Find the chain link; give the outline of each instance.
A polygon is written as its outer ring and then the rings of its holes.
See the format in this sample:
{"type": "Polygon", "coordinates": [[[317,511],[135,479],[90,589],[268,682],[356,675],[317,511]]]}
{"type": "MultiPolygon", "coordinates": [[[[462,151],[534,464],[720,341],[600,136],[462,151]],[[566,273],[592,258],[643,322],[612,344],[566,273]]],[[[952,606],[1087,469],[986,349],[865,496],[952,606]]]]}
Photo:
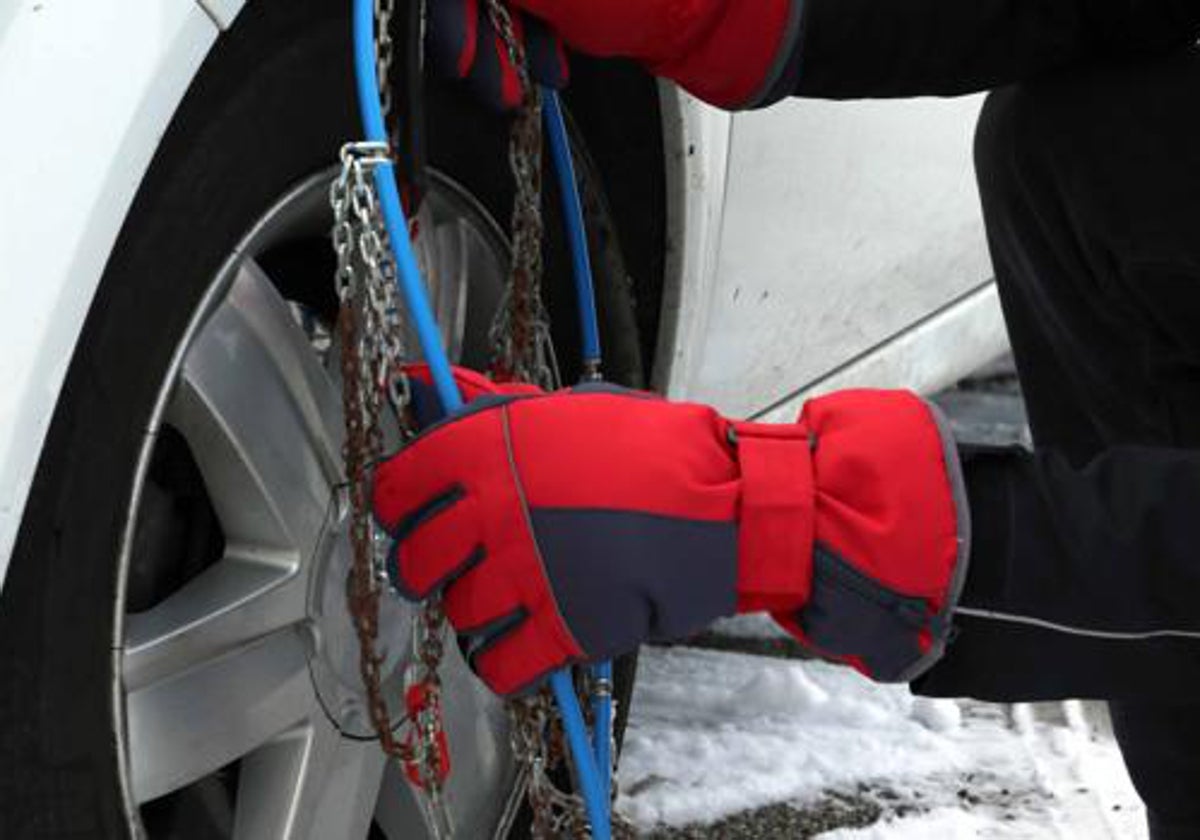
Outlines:
{"type": "MultiPolygon", "coordinates": [[[[509,281],[491,331],[494,373],[500,377],[533,382],[549,390],[561,386],[546,309],[541,296],[543,226],[541,211],[542,185],[542,104],[540,91],[530,78],[523,45],[516,36],[511,15],[501,0],[486,0],[489,19],[504,44],[510,63],[516,70],[523,94],[522,105],[515,117],[510,132],[509,163],[516,186],[511,221],[513,255],[509,281]]],[[[533,840],[590,837],[590,827],[582,797],[559,789],[550,774],[564,762],[565,750],[561,723],[548,690],[543,690],[532,697],[509,701],[511,747],[527,785],[527,794],[533,815],[533,840]]],[[[632,840],[636,835],[630,822],[612,813],[612,836],[621,840],[632,840]]]]}
{"type": "MultiPolygon", "coordinates": [[[[387,577],[371,510],[371,470],[382,454],[383,438],[380,423],[385,399],[390,403],[402,435],[413,433],[404,422],[408,388],[400,373],[404,357],[404,330],[396,281],[396,268],[372,181],[373,167],[389,158],[389,144],[368,142],[346,145],[341,152],[342,171],[331,187],[330,201],[334,212],[333,244],[337,260],[335,284],[340,303],[339,324],[346,440],[343,453],[350,497],[350,535],[353,561],[348,600],[360,646],[360,672],[367,695],[368,713],[385,754],[398,760],[417,789],[435,839],[453,837],[453,824],[441,790],[449,771],[449,755],[444,728],[439,671],[447,625],[439,603],[430,601],[414,612],[411,633],[414,657],[404,676],[406,708],[400,727],[394,727],[381,684],[383,658],[377,651],[379,600],[385,589],[387,577]]],[[[394,54],[391,21],[395,13],[394,0],[375,0],[376,66],[385,123],[392,117],[391,70],[394,54]]],[[[388,130],[394,144],[397,128],[393,119],[388,130]]]]}
{"type": "MultiPolygon", "coordinates": [[[[509,701],[508,707],[510,719],[510,742],[527,785],[527,796],[533,816],[532,840],[561,840],[565,838],[586,838],[590,836],[590,825],[583,800],[579,795],[563,791],[553,781],[550,774],[563,763],[565,756],[565,742],[560,718],[555,709],[550,691],[544,689],[531,697],[509,701]]],[[[614,811],[611,816],[612,837],[618,840],[634,840],[637,835],[632,823],[614,811]]]]}
{"type": "Polygon", "coordinates": [[[444,732],[439,667],[444,652],[445,620],[438,603],[430,602],[414,612],[412,631],[414,654],[405,678],[406,710],[399,727],[394,726],[381,684],[383,658],[377,651],[379,598],[384,594],[386,577],[379,548],[384,536],[376,532],[371,512],[372,468],[383,452],[382,414],[386,403],[392,405],[403,434],[412,434],[402,420],[408,387],[399,374],[405,353],[394,263],[371,180],[373,167],[387,158],[385,143],[356,143],[342,148],[342,171],[331,187],[330,198],[334,213],[333,242],[337,263],[335,286],[341,304],[338,323],[346,436],[343,454],[350,498],[350,534],[353,562],[348,600],[360,646],[360,672],[367,695],[368,712],[384,752],[400,761],[409,777],[423,794],[421,799],[436,838],[451,838],[454,829],[442,791],[448,768],[448,751],[444,732]]]}
{"type": "Polygon", "coordinates": [[[386,123],[390,118],[393,106],[391,79],[391,69],[394,58],[394,43],[391,33],[392,29],[391,22],[395,12],[394,0],[374,0],[375,30],[376,65],[382,114],[386,123]]]}
{"type": "Polygon", "coordinates": [[[489,19],[502,41],[522,88],[522,105],[513,120],[510,132],[509,161],[515,187],[511,218],[512,258],[509,280],[490,331],[493,352],[492,371],[500,379],[532,382],[546,389],[561,387],[547,313],[541,296],[543,224],[541,212],[542,182],[542,157],[541,94],[537,85],[532,84],[528,73],[524,47],[516,36],[511,15],[501,0],[486,0],[489,19]]]}

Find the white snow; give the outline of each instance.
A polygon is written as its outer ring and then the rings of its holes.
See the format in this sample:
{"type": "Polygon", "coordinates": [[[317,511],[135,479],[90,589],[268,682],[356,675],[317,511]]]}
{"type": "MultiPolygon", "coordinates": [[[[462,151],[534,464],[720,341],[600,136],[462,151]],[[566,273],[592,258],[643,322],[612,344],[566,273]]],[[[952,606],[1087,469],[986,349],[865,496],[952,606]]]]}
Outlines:
{"type": "Polygon", "coordinates": [[[712,632],[725,637],[757,639],[790,638],[786,632],[768,615],[761,613],[749,613],[718,619],[710,628],[712,632]]]}
{"type": "Polygon", "coordinates": [[[827,835],[836,840],[871,838],[1071,838],[1137,840],[1144,837],[1142,809],[1110,737],[1096,729],[1080,704],[1008,707],[913,697],[905,687],[875,685],[851,670],[830,665],[676,647],[644,650],[620,772],[621,810],[641,828],[711,823],[739,812],[784,802],[803,807],[837,792],[854,793],[862,783],[885,809],[885,818],[869,829],[827,835]]]}
{"type": "Polygon", "coordinates": [[[929,729],[935,732],[950,732],[958,728],[962,722],[962,710],[959,704],[952,700],[921,697],[916,697],[913,701],[911,712],[913,718],[929,729]]]}

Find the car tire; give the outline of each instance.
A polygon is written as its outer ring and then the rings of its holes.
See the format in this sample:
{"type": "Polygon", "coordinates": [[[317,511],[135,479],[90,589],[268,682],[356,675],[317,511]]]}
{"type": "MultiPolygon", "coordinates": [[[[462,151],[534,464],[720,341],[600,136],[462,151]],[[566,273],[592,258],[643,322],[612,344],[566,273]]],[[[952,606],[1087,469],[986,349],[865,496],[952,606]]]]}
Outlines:
{"type": "MultiPolygon", "coordinates": [[[[348,15],[342,4],[262,0],[250,4],[215,45],[168,129],[123,226],[79,338],[43,449],[0,603],[0,836],[16,838],[124,838],[138,835],[141,817],[126,804],[123,785],[120,559],[147,425],[180,342],[221,265],[255,219],[300,178],[332,164],[340,144],[359,134],[350,78],[348,15]]],[[[507,219],[512,189],[505,162],[506,124],[499,118],[483,117],[477,105],[458,87],[430,81],[428,93],[430,165],[451,174],[498,219],[507,219]]],[[[581,151],[602,323],[611,379],[638,385],[642,367],[632,299],[607,207],[581,151]]],[[[559,346],[573,346],[575,331],[565,245],[555,201],[547,199],[547,297],[559,346]]],[[[220,836],[221,828],[191,814],[192,836],[220,836]]],[[[622,664],[622,711],[627,711],[633,660],[622,664]]],[[[573,354],[563,353],[567,373],[577,362],[573,354]]],[[[315,300],[330,292],[328,286],[310,291],[315,300]]]]}

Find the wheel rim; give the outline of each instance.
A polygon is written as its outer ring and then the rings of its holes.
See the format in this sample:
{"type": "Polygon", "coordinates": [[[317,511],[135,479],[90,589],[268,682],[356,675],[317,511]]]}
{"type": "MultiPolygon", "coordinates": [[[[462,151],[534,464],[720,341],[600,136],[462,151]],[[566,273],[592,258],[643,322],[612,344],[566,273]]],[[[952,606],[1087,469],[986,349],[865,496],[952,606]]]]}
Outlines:
{"type": "MultiPolygon", "coordinates": [[[[188,790],[222,787],[229,793],[230,813],[213,816],[214,826],[236,838],[366,837],[377,812],[384,827],[412,833],[416,811],[378,796],[389,769],[371,733],[358,672],[357,644],[344,603],[350,559],[341,461],[342,425],[337,367],[320,309],[285,300],[290,281],[268,266],[267,258],[289,243],[322,238],[330,225],[326,198],[331,172],[309,178],[276,202],[237,246],[211,286],[177,352],[142,447],[122,555],[122,586],[118,601],[118,732],[125,751],[125,789],[133,819],[188,790]],[[206,501],[189,495],[182,517],[177,496],[198,478],[206,501]],[[165,492],[158,474],[167,451],[174,462],[165,492]]],[[[433,173],[419,254],[433,277],[431,298],[453,351],[477,355],[483,350],[480,325],[506,271],[507,245],[487,212],[454,182],[433,173]]],[[[454,792],[467,823],[487,824],[497,785],[511,785],[511,764],[505,755],[502,708],[468,678],[460,660],[448,663],[448,728],[468,733],[453,757],[470,778],[454,792]]],[[[380,647],[391,710],[397,713],[409,643],[409,607],[385,598],[380,615],[380,647]]]]}

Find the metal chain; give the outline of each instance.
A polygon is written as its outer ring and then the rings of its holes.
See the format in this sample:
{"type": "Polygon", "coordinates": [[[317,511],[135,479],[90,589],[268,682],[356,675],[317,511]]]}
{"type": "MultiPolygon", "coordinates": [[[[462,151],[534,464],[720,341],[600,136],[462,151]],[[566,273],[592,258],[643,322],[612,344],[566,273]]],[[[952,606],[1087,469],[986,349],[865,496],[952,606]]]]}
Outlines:
{"type": "Polygon", "coordinates": [[[368,712],[384,752],[400,761],[408,777],[419,788],[435,837],[452,837],[452,824],[442,791],[448,770],[448,752],[443,722],[439,666],[444,652],[445,620],[438,603],[430,602],[414,612],[412,632],[414,656],[405,677],[406,710],[399,726],[395,726],[382,688],[381,657],[376,650],[379,602],[386,579],[378,549],[383,535],[376,533],[371,510],[372,469],[384,449],[381,422],[386,400],[391,402],[404,435],[403,412],[407,388],[398,375],[405,355],[394,263],[371,180],[373,166],[385,159],[387,148],[383,143],[348,144],[342,151],[342,172],[330,189],[334,213],[333,244],[337,256],[336,287],[340,302],[339,327],[346,439],[343,452],[350,496],[350,535],[353,559],[349,603],[360,645],[360,671],[368,700],[368,712]]]}
{"type": "Polygon", "coordinates": [[[354,263],[362,251],[361,231],[356,230],[347,213],[349,202],[344,178],[335,183],[331,198],[335,211],[334,243],[338,258],[339,294],[343,296],[337,324],[341,342],[341,365],[346,436],[343,453],[350,498],[350,534],[353,556],[349,603],[360,645],[360,672],[368,694],[368,710],[385,752],[408,761],[412,755],[394,738],[390,714],[380,686],[382,657],[376,652],[380,587],[375,575],[374,543],[370,518],[370,468],[382,446],[378,429],[379,401],[372,397],[377,390],[370,386],[370,356],[363,354],[359,337],[367,334],[363,315],[367,307],[360,306],[357,299],[364,284],[356,276],[354,263]]]}
{"type": "MultiPolygon", "coordinates": [[[[374,0],[376,64],[381,110],[389,142],[389,147],[392,151],[403,148],[401,133],[405,127],[403,120],[393,114],[394,99],[391,81],[392,68],[395,62],[395,43],[392,33],[392,22],[397,13],[395,0],[374,0]]],[[[408,43],[417,50],[416,63],[417,72],[423,71],[425,59],[424,50],[425,34],[427,27],[427,0],[408,0],[417,4],[415,24],[417,28],[414,38],[410,38],[408,43]]],[[[419,209],[421,203],[416,193],[402,191],[402,197],[405,203],[405,211],[410,214],[410,229],[415,237],[418,224],[414,208],[419,209]]],[[[416,172],[409,172],[409,176],[416,177],[416,172]]],[[[410,184],[401,186],[415,187],[410,184]]]]}
{"type": "MultiPolygon", "coordinates": [[[[391,68],[394,57],[394,44],[391,34],[391,20],[395,13],[394,0],[374,0],[375,30],[376,65],[382,114],[386,124],[391,114],[393,104],[390,80],[391,68]]],[[[396,138],[392,137],[393,144],[396,138]]],[[[393,129],[388,129],[390,134],[393,129]]]]}
{"type": "Polygon", "coordinates": [[[543,224],[541,212],[542,182],[542,151],[541,98],[539,87],[530,82],[523,43],[516,38],[511,14],[500,0],[487,0],[487,10],[492,26],[500,36],[512,65],[516,70],[523,94],[522,106],[514,117],[510,132],[509,161],[515,187],[511,219],[512,261],[509,280],[490,331],[493,352],[492,369],[497,378],[531,382],[549,390],[560,387],[557,362],[554,356],[548,316],[541,297],[543,224]]]}
{"type": "MultiPolygon", "coordinates": [[[[384,143],[360,143],[343,146],[341,174],[331,187],[330,201],[334,212],[333,244],[337,258],[336,288],[340,303],[339,326],[346,440],[343,453],[349,489],[352,569],[348,600],[360,646],[360,672],[367,695],[369,715],[384,753],[398,760],[419,792],[435,838],[452,838],[454,828],[441,790],[449,772],[449,755],[444,728],[439,671],[447,625],[439,603],[431,602],[414,611],[412,630],[413,658],[404,676],[406,707],[400,726],[395,728],[382,687],[382,657],[377,651],[379,603],[387,579],[371,509],[372,468],[382,455],[383,439],[380,422],[385,400],[390,401],[402,435],[411,432],[403,420],[408,386],[398,384],[404,356],[403,325],[396,281],[396,268],[372,182],[372,168],[389,157],[389,145],[384,143]]],[[[386,121],[392,110],[390,77],[394,51],[390,25],[395,0],[375,0],[376,57],[382,107],[386,121]]]]}
{"type": "MultiPolygon", "coordinates": [[[[527,795],[533,816],[532,840],[560,840],[564,838],[585,838],[590,836],[590,827],[582,797],[563,791],[551,779],[550,772],[562,764],[565,754],[564,737],[560,721],[548,689],[531,697],[512,701],[509,705],[511,745],[521,767],[527,786],[527,795]]],[[[633,840],[637,835],[632,823],[614,812],[611,824],[612,836],[618,840],[633,840]]]]}

